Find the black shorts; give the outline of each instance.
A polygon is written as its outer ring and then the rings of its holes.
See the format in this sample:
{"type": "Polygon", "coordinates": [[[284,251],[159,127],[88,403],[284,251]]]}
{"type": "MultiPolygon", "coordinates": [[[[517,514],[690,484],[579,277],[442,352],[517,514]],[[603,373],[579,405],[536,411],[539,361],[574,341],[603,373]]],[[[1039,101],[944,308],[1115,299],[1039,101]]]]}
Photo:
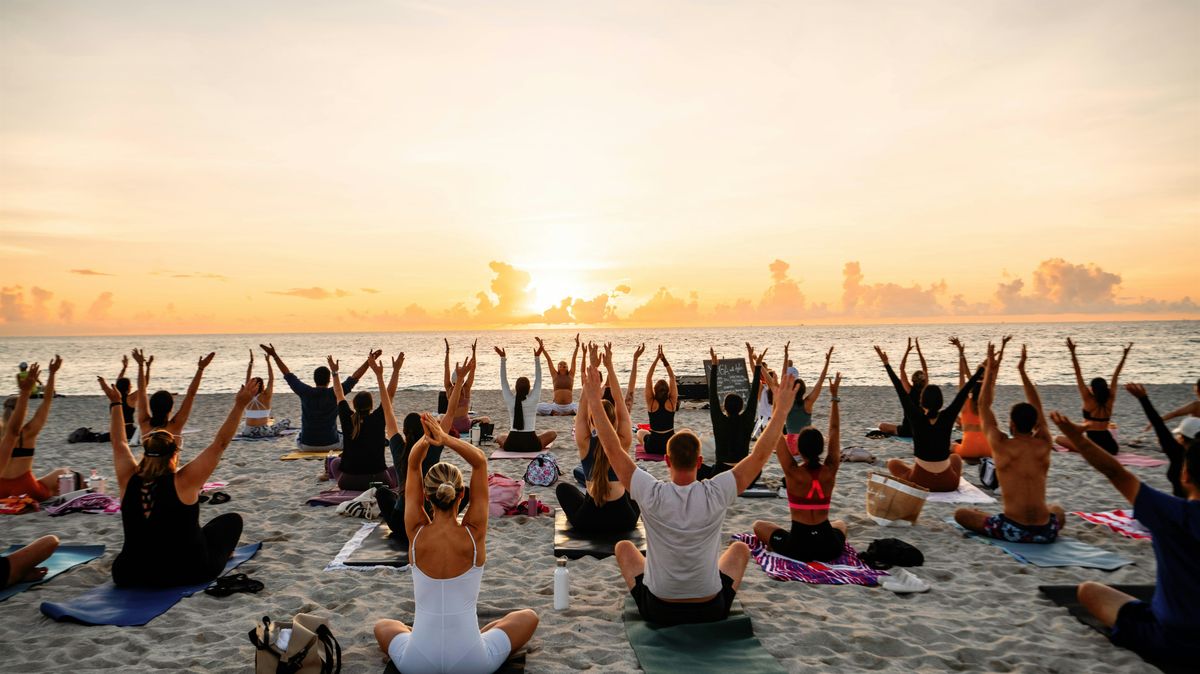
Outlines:
{"type": "Polygon", "coordinates": [[[506,438],[502,449],[509,452],[533,452],[542,450],[542,445],[535,431],[510,431],[506,438]]]}
{"type": "Polygon", "coordinates": [[[652,431],[645,436],[643,442],[643,448],[645,453],[658,455],[665,454],[668,441],[674,435],[674,430],[666,432],[660,433],[652,431]]]}
{"type": "Polygon", "coordinates": [[[769,542],[771,551],[789,558],[804,562],[817,561],[827,562],[835,560],[843,554],[846,540],[843,532],[834,528],[828,520],[814,526],[793,520],[790,533],[781,529],[772,534],[769,542]]]}
{"type": "Polygon", "coordinates": [[[1194,664],[1200,652],[1196,645],[1195,635],[1182,631],[1169,629],[1162,625],[1153,613],[1150,604],[1139,600],[1126,603],[1119,610],[1109,638],[1113,644],[1131,650],[1148,659],[1164,662],[1194,664]]]}
{"type": "Polygon", "coordinates": [[[1084,433],[1092,442],[1112,455],[1117,455],[1119,452],[1119,447],[1111,431],[1107,430],[1089,430],[1084,433]]]}
{"type": "Polygon", "coordinates": [[[7,587],[8,583],[8,579],[11,572],[11,563],[7,556],[0,556],[0,589],[7,587]]]}
{"type": "Polygon", "coordinates": [[[906,417],[896,429],[895,434],[897,437],[908,438],[912,438],[912,430],[906,417]]]}
{"type": "Polygon", "coordinates": [[[629,592],[635,600],[642,617],[648,622],[663,626],[715,622],[722,620],[728,617],[736,591],[733,587],[733,579],[723,573],[720,573],[722,587],[720,592],[710,600],[698,603],[666,601],[654,596],[644,584],[644,573],[635,577],[635,585],[629,592]]]}

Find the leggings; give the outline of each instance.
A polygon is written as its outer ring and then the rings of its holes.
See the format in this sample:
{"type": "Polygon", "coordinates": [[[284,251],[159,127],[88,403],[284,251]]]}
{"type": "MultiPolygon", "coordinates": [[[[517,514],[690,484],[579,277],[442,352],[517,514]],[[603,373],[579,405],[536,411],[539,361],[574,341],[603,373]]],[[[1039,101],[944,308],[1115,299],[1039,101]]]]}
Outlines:
{"type": "Polygon", "coordinates": [[[132,559],[123,551],[114,562],[112,572],[114,584],[124,587],[173,587],[211,581],[220,575],[237,545],[243,531],[243,520],[238,513],[226,513],[211,520],[202,527],[201,533],[204,539],[204,549],[202,554],[185,557],[183,563],[163,564],[158,559],[132,559]]]}
{"type": "Polygon", "coordinates": [[[363,474],[345,473],[340,470],[341,457],[332,457],[327,459],[326,468],[331,480],[335,480],[340,490],[364,491],[370,487],[371,483],[378,482],[385,483],[393,489],[397,487],[398,481],[395,472],[391,469],[369,474],[363,474]]]}
{"type": "Polygon", "coordinates": [[[629,496],[628,492],[618,499],[607,503],[603,506],[597,506],[590,495],[572,484],[561,482],[556,486],[556,497],[573,529],[583,532],[605,533],[628,531],[636,527],[640,511],[629,496]]]}
{"type": "Polygon", "coordinates": [[[1098,446],[1105,450],[1112,455],[1117,455],[1119,451],[1119,447],[1111,431],[1107,430],[1089,430],[1085,432],[1086,437],[1098,446]]]}

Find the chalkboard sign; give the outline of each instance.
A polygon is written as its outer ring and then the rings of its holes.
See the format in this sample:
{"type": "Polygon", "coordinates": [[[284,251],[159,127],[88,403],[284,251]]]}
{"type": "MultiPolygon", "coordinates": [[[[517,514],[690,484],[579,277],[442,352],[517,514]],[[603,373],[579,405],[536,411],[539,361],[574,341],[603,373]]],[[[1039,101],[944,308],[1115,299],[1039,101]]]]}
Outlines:
{"type": "MultiPolygon", "coordinates": [[[[717,365],[716,379],[717,385],[717,399],[720,404],[728,394],[735,393],[742,398],[744,405],[754,405],[749,392],[750,384],[747,372],[747,365],[745,359],[739,358],[737,359],[720,359],[717,365]]],[[[713,375],[711,360],[703,360],[706,376],[710,381],[713,375]]]]}

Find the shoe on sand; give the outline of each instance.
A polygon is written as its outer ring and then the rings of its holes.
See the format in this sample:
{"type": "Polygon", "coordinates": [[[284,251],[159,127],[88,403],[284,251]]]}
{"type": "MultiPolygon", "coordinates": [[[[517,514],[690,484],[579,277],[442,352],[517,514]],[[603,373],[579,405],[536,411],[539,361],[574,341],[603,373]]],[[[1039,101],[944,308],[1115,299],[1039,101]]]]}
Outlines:
{"type": "Polygon", "coordinates": [[[930,587],[927,583],[910,572],[902,568],[895,568],[889,571],[891,575],[881,578],[879,582],[880,586],[888,590],[898,594],[917,593],[929,591],[930,587]]]}

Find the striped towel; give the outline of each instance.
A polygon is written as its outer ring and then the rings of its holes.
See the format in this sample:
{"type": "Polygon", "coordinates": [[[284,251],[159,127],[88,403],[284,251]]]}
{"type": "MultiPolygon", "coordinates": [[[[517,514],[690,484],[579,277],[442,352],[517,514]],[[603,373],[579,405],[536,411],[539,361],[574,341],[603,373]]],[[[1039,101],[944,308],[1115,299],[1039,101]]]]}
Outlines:
{"type": "Polygon", "coordinates": [[[1123,536],[1136,539],[1148,540],[1152,538],[1151,532],[1134,519],[1134,511],[1119,510],[1090,513],[1084,512],[1072,512],[1071,514],[1078,516],[1091,523],[1104,526],[1123,536]]]}
{"type": "Polygon", "coordinates": [[[870,568],[860,561],[855,550],[847,544],[843,556],[831,563],[812,562],[808,563],[797,561],[769,551],[753,533],[732,535],[734,539],[744,542],[750,547],[752,557],[769,577],[777,580],[790,581],[798,581],[813,584],[877,586],[879,577],[889,575],[886,571],[878,571],[870,568]]]}
{"type": "Polygon", "coordinates": [[[112,514],[120,512],[121,503],[118,499],[110,495],[102,494],[88,493],[56,506],[50,506],[45,509],[50,516],[62,516],[70,513],[79,512],[97,514],[112,514]]]}

